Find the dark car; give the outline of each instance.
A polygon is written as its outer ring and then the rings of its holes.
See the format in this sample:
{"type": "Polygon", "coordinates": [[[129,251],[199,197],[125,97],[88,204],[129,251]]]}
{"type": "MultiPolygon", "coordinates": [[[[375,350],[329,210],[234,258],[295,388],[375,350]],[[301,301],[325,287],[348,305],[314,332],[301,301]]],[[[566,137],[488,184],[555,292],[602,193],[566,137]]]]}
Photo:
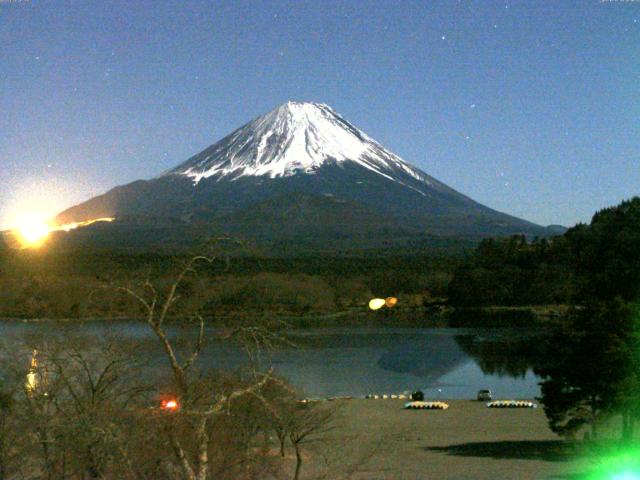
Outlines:
{"type": "Polygon", "coordinates": [[[482,389],[484,390],[479,390],[477,394],[477,400],[480,401],[491,401],[492,399],[492,395],[491,391],[487,389],[482,389]]]}
{"type": "Polygon", "coordinates": [[[417,390],[411,394],[411,400],[414,401],[423,401],[424,399],[424,394],[421,390],[417,390]]]}

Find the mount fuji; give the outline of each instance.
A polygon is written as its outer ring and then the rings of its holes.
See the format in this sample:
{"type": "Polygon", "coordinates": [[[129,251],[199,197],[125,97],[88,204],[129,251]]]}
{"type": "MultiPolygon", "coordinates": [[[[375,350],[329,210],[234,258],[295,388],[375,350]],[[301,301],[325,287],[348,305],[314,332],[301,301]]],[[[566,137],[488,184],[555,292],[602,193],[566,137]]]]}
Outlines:
{"type": "Polygon", "coordinates": [[[529,222],[488,208],[463,195],[398,157],[354,126],[324,103],[288,102],[248,123],[176,167],[150,180],[141,180],[119,187],[60,213],[56,220],[61,223],[80,222],[103,217],[116,217],[116,222],[103,228],[113,228],[125,224],[163,225],[174,232],[173,237],[180,239],[179,230],[216,234],[223,233],[262,240],[305,239],[321,242],[325,239],[357,239],[391,241],[396,238],[420,235],[480,237],[520,233],[528,235],[548,235],[547,229],[529,222]]]}

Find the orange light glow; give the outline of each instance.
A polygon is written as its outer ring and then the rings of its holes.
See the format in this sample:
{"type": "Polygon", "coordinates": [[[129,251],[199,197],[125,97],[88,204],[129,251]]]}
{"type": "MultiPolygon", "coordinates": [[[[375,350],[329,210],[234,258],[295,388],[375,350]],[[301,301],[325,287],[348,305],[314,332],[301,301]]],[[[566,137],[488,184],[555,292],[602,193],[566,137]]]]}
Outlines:
{"type": "Polygon", "coordinates": [[[94,223],[103,222],[113,222],[115,219],[112,217],[105,217],[103,218],[94,219],[81,222],[75,222],[67,224],[62,225],[55,228],[56,231],[63,231],[67,232],[74,229],[90,225],[94,223]]]}
{"type": "Polygon", "coordinates": [[[398,300],[396,297],[389,297],[385,299],[385,303],[386,307],[391,308],[395,306],[397,304],[398,300]]]}
{"type": "Polygon", "coordinates": [[[172,399],[168,400],[163,400],[161,403],[161,408],[165,410],[173,411],[177,411],[179,409],[179,405],[177,401],[172,399]]]}
{"type": "Polygon", "coordinates": [[[10,230],[15,241],[17,248],[26,249],[36,249],[42,246],[48,238],[51,232],[62,231],[68,232],[71,230],[90,225],[99,222],[112,222],[115,218],[108,217],[89,220],[81,222],[77,222],[61,225],[56,225],[39,215],[24,215],[15,221],[15,226],[10,230]]]}

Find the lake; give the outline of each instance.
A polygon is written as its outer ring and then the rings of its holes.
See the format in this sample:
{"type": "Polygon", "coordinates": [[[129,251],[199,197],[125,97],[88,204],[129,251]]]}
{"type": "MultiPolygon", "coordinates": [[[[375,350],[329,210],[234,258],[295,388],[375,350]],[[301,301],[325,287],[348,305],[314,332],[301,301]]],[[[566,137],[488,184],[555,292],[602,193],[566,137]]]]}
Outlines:
{"type": "MultiPolygon", "coordinates": [[[[430,398],[455,399],[474,398],[479,389],[492,389],[495,398],[532,398],[540,394],[538,380],[525,357],[520,352],[522,346],[531,344],[540,331],[517,329],[473,329],[435,328],[431,329],[351,327],[294,331],[286,334],[295,347],[284,347],[270,354],[274,370],[307,396],[312,397],[399,393],[421,389],[430,398]]],[[[5,339],[36,334],[48,336],[65,333],[102,337],[109,334],[115,334],[131,342],[140,353],[150,359],[155,368],[164,365],[165,360],[152,332],[144,323],[132,321],[122,322],[95,321],[82,324],[8,321],[0,323],[0,336],[5,339]]],[[[228,342],[210,341],[197,363],[203,368],[236,369],[246,363],[246,357],[238,346],[228,342]]],[[[194,332],[183,327],[169,327],[171,338],[188,336],[194,332]]],[[[207,336],[212,339],[218,329],[207,329],[207,336]]]]}

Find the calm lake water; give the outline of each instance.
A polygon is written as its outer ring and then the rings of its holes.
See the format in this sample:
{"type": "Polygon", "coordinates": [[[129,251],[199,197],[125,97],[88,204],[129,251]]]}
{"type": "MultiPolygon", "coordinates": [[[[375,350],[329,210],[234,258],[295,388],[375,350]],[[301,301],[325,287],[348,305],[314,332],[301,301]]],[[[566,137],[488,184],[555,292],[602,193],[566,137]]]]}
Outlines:
{"type": "MultiPolygon", "coordinates": [[[[342,395],[363,396],[370,393],[398,393],[420,389],[430,398],[474,398],[479,389],[489,388],[494,392],[494,398],[532,398],[539,395],[538,379],[518,352],[518,346],[535,340],[536,331],[500,329],[460,329],[438,328],[431,329],[359,328],[348,327],[290,332],[289,337],[296,347],[285,347],[271,354],[271,361],[277,374],[286,378],[307,396],[335,396],[342,395]]],[[[23,337],[38,334],[48,336],[67,333],[101,337],[110,334],[116,334],[129,342],[155,366],[163,366],[165,359],[150,329],[140,322],[109,322],[105,321],[73,325],[44,322],[36,323],[0,322],[0,337],[6,339],[23,337]]],[[[237,369],[247,361],[239,346],[227,342],[211,341],[198,361],[202,368],[237,369]]],[[[176,327],[169,330],[173,338],[186,338],[194,331],[176,327]]],[[[209,329],[208,336],[212,339],[216,329],[209,329]]]]}

